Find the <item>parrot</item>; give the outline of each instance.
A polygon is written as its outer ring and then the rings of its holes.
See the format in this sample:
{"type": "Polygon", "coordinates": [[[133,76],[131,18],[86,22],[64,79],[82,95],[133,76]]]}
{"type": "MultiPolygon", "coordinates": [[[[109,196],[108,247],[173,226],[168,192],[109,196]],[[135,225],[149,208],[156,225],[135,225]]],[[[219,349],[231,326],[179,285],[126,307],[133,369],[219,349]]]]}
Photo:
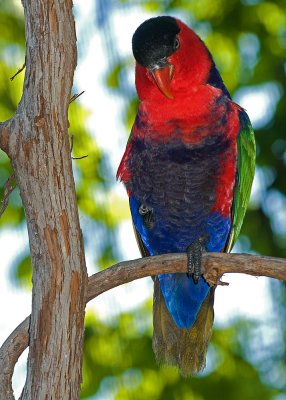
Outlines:
{"type": "Polygon", "coordinates": [[[125,186],[128,196],[134,231],[141,254],[145,257],[169,253],[187,253],[186,273],[174,273],[160,274],[154,277],[153,322],[153,338],[152,345],[157,363],[177,366],[182,376],[190,376],[202,370],[206,364],[206,354],[211,335],[214,318],[213,304],[216,286],[210,286],[202,274],[202,256],[204,252],[230,252],[238,237],[249,201],[255,166],[255,141],[253,129],[246,111],[232,100],[208,48],[195,32],[180,20],[171,16],[159,16],[148,19],[137,28],[132,38],[132,49],[135,60],[135,84],[139,100],[138,110],[125,151],[117,171],[117,177],[125,186]]]}

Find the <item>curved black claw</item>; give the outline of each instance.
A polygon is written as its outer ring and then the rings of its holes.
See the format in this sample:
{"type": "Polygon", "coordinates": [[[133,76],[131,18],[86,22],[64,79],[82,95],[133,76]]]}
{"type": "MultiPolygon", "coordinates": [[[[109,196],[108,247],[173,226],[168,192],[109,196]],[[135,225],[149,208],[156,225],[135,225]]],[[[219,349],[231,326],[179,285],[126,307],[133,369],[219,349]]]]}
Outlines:
{"type": "Polygon", "coordinates": [[[192,277],[195,284],[197,284],[201,276],[201,264],[202,254],[203,248],[200,240],[197,240],[187,247],[187,256],[188,260],[187,267],[187,275],[188,277],[192,277]]]}
{"type": "Polygon", "coordinates": [[[141,204],[138,211],[140,212],[138,213],[142,216],[143,220],[143,224],[149,229],[151,229],[154,227],[155,221],[153,213],[153,209],[144,204],[141,204]]]}

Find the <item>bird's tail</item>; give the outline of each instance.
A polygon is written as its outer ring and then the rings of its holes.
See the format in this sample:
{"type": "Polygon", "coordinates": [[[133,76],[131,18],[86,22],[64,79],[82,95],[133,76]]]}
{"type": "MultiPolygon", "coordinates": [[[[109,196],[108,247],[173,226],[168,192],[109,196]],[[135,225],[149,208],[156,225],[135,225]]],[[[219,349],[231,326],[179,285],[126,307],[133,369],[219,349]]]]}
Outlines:
{"type": "Polygon", "coordinates": [[[214,298],[214,292],[215,288],[211,288],[202,304],[198,313],[194,324],[189,328],[178,328],[168,310],[165,303],[158,278],[156,277],[154,284],[153,324],[154,325],[153,344],[153,349],[158,363],[173,365],[177,366],[183,376],[188,376],[201,370],[205,367],[205,363],[207,348],[211,335],[214,316],[213,308],[214,298]]]}

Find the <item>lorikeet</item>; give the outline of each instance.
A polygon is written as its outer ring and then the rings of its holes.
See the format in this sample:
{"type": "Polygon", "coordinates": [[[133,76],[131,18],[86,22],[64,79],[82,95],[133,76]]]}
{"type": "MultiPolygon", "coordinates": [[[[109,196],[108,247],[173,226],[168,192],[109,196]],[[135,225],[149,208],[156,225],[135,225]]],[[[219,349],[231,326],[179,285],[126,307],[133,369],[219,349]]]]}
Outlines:
{"type": "Polygon", "coordinates": [[[132,42],[133,53],[136,60],[136,87],[140,101],[139,108],[126,149],[116,176],[126,185],[135,232],[140,249],[143,256],[175,252],[188,252],[187,274],[161,274],[154,279],[153,346],[158,362],[177,365],[183,375],[189,375],[204,368],[207,347],[211,334],[213,318],[214,287],[210,287],[201,274],[201,256],[203,251],[216,252],[229,252],[238,237],[249,199],[255,166],[255,144],[253,131],[247,114],[241,107],[232,101],[207,47],[193,31],[179,20],[169,16],[162,16],[147,20],[136,29],[132,42]]]}

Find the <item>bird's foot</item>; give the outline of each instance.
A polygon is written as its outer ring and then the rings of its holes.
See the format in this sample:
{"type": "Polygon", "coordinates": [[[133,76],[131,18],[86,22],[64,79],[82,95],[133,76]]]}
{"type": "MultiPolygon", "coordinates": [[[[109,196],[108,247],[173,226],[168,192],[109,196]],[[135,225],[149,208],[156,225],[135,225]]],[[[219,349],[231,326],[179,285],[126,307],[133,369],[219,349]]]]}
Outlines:
{"type": "Polygon", "coordinates": [[[152,229],[154,226],[155,222],[153,213],[153,209],[144,204],[141,204],[138,211],[140,212],[138,213],[142,216],[143,220],[143,223],[147,228],[152,229]]]}
{"type": "Polygon", "coordinates": [[[201,276],[201,266],[202,254],[203,250],[202,241],[199,239],[187,247],[187,256],[188,260],[187,265],[187,276],[192,278],[195,284],[197,284],[201,276]]]}

